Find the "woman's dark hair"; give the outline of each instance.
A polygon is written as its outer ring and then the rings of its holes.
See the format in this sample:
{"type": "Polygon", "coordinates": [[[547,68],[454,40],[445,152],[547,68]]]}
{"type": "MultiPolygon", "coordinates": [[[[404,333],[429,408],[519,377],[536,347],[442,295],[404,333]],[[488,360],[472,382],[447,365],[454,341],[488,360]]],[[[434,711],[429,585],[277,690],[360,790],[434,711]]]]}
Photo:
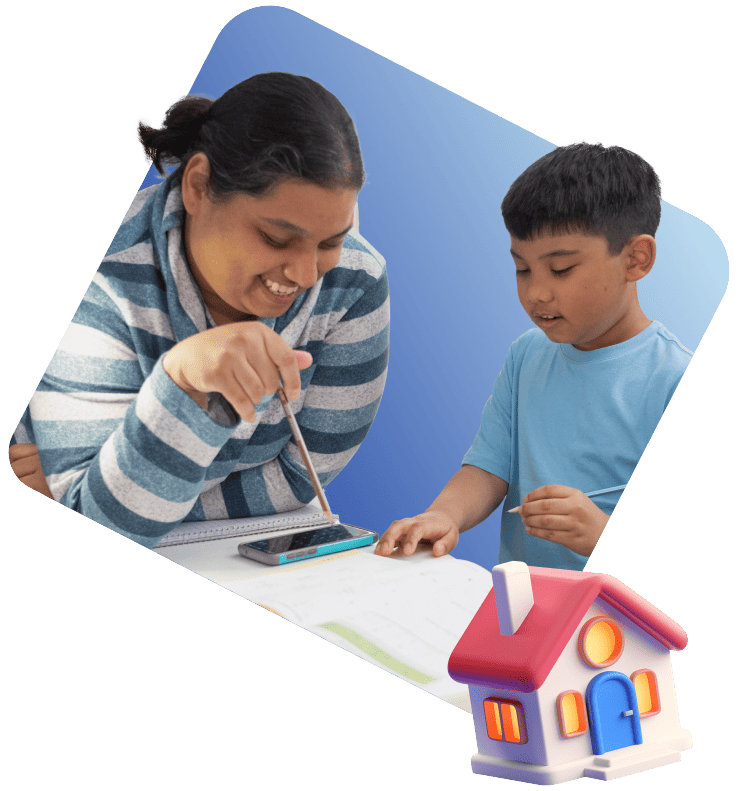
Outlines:
{"type": "Polygon", "coordinates": [[[525,241],[544,233],[576,232],[605,237],[611,255],[617,255],[634,236],[640,234],[655,236],[661,217],[660,182],[652,167],[637,154],[617,146],[606,148],[600,144],[579,143],[556,149],[529,166],[512,184],[501,205],[503,219],[510,236],[525,241]]]}
{"type": "Polygon", "coordinates": [[[229,89],[217,100],[190,95],[175,103],[167,112],[161,130],[139,123],[139,136],[146,153],[161,175],[166,175],[166,167],[178,165],[171,177],[179,180],[190,157],[197,152],[204,152],[210,164],[209,189],[215,199],[223,198],[231,193],[242,192],[257,196],[267,193],[281,178],[295,177],[329,188],[344,187],[360,190],[364,183],[365,177],[359,142],[352,119],[337,98],[318,83],[306,77],[276,71],[253,76],[229,89]]]}

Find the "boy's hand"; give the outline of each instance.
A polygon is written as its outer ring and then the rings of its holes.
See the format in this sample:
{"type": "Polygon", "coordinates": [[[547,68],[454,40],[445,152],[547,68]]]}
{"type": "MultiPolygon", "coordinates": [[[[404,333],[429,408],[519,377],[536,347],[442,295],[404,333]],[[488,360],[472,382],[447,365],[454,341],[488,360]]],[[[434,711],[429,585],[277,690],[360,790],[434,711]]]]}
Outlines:
{"type": "Polygon", "coordinates": [[[375,549],[375,554],[386,556],[391,554],[396,547],[401,547],[403,555],[412,555],[421,541],[433,544],[433,556],[438,557],[448,554],[456,545],[459,538],[459,529],[456,523],[448,516],[442,512],[428,511],[415,517],[396,521],[390,526],[378,543],[375,549]]]}
{"type": "Polygon", "coordinates": [[[524,499],[522,505],[510,511],[521,514],[527,534],[558,543],[581,555],[588,556],[594,549],[610,517],[602,511],[580,490],[561,485],[546,485],[533,490],[524,499]]]}

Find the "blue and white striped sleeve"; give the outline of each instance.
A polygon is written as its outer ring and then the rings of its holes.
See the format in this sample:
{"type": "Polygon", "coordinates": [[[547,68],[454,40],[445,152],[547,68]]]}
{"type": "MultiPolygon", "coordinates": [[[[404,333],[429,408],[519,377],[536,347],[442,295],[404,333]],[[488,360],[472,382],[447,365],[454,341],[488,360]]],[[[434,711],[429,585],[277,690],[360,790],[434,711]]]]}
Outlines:
{"type": "Polygon", "coordinates": [[[29,405],[35,439],[44,473],[55,500],[149,547],[183,520],[200,494],[207,470],[235,428],[216,423],[168,377],[162,366],[162,354],[174,343],[170,338],[148,339],[157,362],[147,376],[140,360],[143,329],[128,326],[106,288],[106,281],[99,273],[93,281],[29,405]]]}

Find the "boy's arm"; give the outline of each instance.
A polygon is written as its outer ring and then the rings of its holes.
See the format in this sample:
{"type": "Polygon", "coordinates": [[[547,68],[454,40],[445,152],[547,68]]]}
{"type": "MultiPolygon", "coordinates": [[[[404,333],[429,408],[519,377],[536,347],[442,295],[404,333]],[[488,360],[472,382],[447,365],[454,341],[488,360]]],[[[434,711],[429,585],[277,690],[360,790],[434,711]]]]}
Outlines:
{"type": "Polygon", "coordinates": [[[394,522],[382,537],[375,550],[376,554],[389,556],[398,545],[404,554],[411,555],[422,540],[433,545],[433,555],[438,557],[450,552],[457,544],[460,533],[473,527],[486,519],[500,504],[507,493],[508,485],[506,481],[476,466],[464,465],[451,479],[428,509],[417,516],[394,522]]]}
{"type": "Polygon", "coordinates": [[[463,465],[459,471],[455,474],[425,513],[434,512],[445,513],[457,524],[460,533],[470,529],[485,520],[500,505],[507,493],[508,483],[499,477],[475,466],[463,465]]]}

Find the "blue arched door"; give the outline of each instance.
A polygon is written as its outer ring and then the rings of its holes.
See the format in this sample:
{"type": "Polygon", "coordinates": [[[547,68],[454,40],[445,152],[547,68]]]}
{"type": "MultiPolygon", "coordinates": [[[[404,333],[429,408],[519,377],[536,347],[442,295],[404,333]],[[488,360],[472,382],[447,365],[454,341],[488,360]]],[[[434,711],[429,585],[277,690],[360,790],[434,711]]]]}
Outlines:
{"type": "Polygon", "coordinates": [[[600,754],[632,745],[642,743],[642,738],[636,693],[632,681],[620,672],[608,671],[595,676],[588,686],[586,696],[593,753],[600,754]]]}

